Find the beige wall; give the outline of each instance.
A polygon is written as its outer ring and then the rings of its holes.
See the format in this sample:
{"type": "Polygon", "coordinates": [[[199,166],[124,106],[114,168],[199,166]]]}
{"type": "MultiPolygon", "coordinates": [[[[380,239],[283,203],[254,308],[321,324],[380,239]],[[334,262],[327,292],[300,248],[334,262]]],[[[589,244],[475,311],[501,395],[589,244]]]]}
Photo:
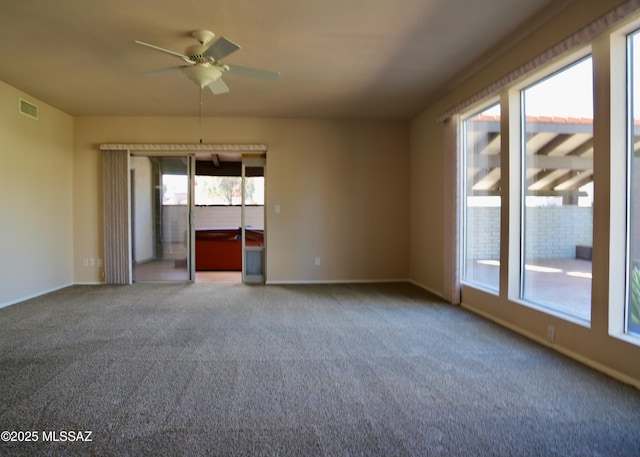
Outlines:
{"type": "MultiPolygon", "coordinates": [[[[411,177],[410,276],[415,282],[439,294],[443,291],[443,268],[445,256],[452,254],[443,251],[443,234],[445,229],[441,221],[444,214],[443,145],[444,129],[437,121],[439,115],[481,90],[618,5],[622,1],[596,1],[592,2],[578,2],[558,14],[544,26],[532,29],[532,36],[510,47],[506,44],[518,41],[514,37],[501,44],[501,54],[491,56],[489,65],[477,70],[475,74],[458,78],[459,83],[448,88],[440,99],[434,102],[410,123],[410,151],[411,177]]],[[[609,194],[608,190],[609,120],[607,87],[600,86],[596,94],[596,131],[601,133],[594,165],[596,180],[594,222],[593,297],[591,326],[587,326],[542,312],[508,299],[504,286],[499,297],[464,286],[462,294],[463,305],[545,344],[548,324],[555,326],[555,349],[570,355],[640,387],[640,347],[609,335],[608,318],[609,263],[608,246],[609,194]]],[[[608,85],[608,37],[603,35],[594,42],[594,64],[596,68],[596,78],[608,85]]],[[[500,244],[507,247],[508,239],[504,233],[500,244]]]]}
{"type": "MultiPolygon", "coordinates": [[[[202,131],[204,143],[268,143],[266,179],[267,282],[295,282],[408,279],[409,209],[408,124],[404,122],[204,118],[202,131]],[[315,257],[321,257],[321,266],[314,266],[315,257]],[[275,204],[280,205],[280,214],[275,213],[275,204]]],[[[89,257],[101,258],[103,250],[101,157],[98,148],[101,143],[197,143],[200,137],[198,118],[102,118],[83,117],[75,119],[74,152],[74,184],[75,282],[98,282],[102,280],[100,269],[82,266],[82,259],[89,257]]]]}
{"type": "Polygon", "coordinates": [[[0,295],[0,306],[8,304],[71,284],[73,280],[72,257],[73,251],[72,224],[73,118],[5,84],[0,81],[0,295]],[[35,120],[19,113],[19,97],[39,106],[39,119],[35,120]]]}

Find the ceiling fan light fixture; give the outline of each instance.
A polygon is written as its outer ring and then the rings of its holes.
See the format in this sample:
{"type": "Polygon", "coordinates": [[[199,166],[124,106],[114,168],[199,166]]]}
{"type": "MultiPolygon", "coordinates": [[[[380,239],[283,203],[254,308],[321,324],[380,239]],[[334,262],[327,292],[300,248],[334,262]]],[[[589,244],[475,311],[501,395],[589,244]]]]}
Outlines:
{"type": "Polygon", "coordinates": [[[192,81],[197,84],[201,88],[207,86],[221,77],[222,72],[217,68],[205,63],[198,63],[196,64],[182,68],[183,73],[192,81]]]}
{"type": "Polygon", "coordinates": [[[208,87],[215,96],[229,92],[229,88],[222,79],[222,74],[228,72],[265,80],[274,80],[279,78],[279,73],[235,65],[228,65],[221,63],[222,59],[240,49],[239,45],[223,37],[211,43],[214,36],[212,32],[205,30],[199,30],[192,33],[199,44],[190,46],[184,54],[173,51],[140,41],[135,39],[135,43],[162,53],[176,57],[183,61],[183,65],[145,73],[149,76],[175,70],[181,70],[189,80],[193,82],[201,88],[208,87]]]}

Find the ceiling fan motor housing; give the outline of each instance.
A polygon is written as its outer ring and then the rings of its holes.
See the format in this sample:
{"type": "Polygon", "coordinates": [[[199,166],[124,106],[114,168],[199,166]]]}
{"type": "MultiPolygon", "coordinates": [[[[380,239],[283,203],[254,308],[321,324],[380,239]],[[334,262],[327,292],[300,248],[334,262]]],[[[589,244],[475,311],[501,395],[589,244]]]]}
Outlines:
{"type": "Polygon", "coordinates": [[[208,47],[204,45],[200,44],[198,45],[194,45],[187,48],[184,54],[189,57],[192,61],[201,63],[206,62],[210,62],[208,61],[212,60],[203,55],[207,48],[208,47]]]}

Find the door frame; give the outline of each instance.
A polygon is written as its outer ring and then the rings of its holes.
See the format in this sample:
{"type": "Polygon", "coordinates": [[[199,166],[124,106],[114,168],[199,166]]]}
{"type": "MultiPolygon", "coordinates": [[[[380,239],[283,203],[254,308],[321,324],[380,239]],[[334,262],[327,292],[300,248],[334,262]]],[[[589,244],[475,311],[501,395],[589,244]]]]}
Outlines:
{"type": "MultiPolygon", "coordinates": [[[[132,153],[139,155],[172,156],[186,156],[200,152],[208,152],[221,154],[228,153],[238,153],[250,155],[265,155],[267,151],[267,145],[263,143],[239,144],[232,143],[218,144],[158,143],[104,143],[98,147],[103,153],[103,163],[105,167],[103,174],[103,186],[105,198],[105,204],[103,208],[104,224],[104,232],[112,234],[104,239],[104,251],[105,283],[110,284],[132,284],[131,265],[131,199],[129,159],[132,153]],[[117,162],[111,167],[113,153],[123,157],[127,165],[123,166],[117,162]],[[126,192],[120,191],[126,187],[126,192]]],[[[191,246],[195,250],[195,230],[190,230],[192,239],[191,246]]],[[[192,267],[195,273],[195,252],[191,257],[192,267]]],[[[262,260],[266,266],[266,257],[262,260]]]]}
{"type": "MultiPolygon", "coordinates": [[[[195,251],[194,244],[195,240],[193,223],[194,219],[194,188],[195,154],[163,154],[159,155],[150,151],[146,152],[129,151],[130,167],[134,167],[131,163],[133,157],[142,157],[150,159],[152,165],[151,180],[147,185],[150,191],[152,208],[151,213],[152,239],[148,241],[152,244],[152,259],[164,258],[163,252],[158,250],[166,247],[164,241],[157,242],[155,241],[163,239],[162,234],[166,228],[164,214],[170,208],[165,208],[162,202],[162,196],[158,186],[162,179],[157,163],[165,159],[177,159],[184,163],[184,174],[187,178],[187,201],[185,219],[179,218],[186,226],[185,240],[186,244],[186,264],[184,268],[180,267],[179,277],[168,279],[152,278],[140,280],[134,277],[134,265],[135,260],[134,249],[136,241],[135,226],[135,180],[131,180],[129,192],[131,220],[130,224],[131,228],[130,242],[132,249],[131,264],[132,282],[195,282],[195,263],[194,259],[195,251]],[[186,269],[186,278],[184,274],[186,269]]],[[[131,176],[133,177],[136,170],[131,168],[131,176]]],[[[183,169],[178,170],[181,176],[183,169]]]]}
{"type": "MultiPolygon", "coordinates": [[[[246,167],[263,168],[263,177],[266,173],[266,157],[263,155],[243,155],[242,160],[241,183],[242,183],[241,196],[241,214],[242,266],[242,282],[251,284],[264,283],[266,279],[265,264],[266,266],[266,218],[265,209],[266,205],[263,205],[263,242],[262,246],[247,246],[246,241],[245,201],[246,195],[246,167]],[[247,259],[250,254],[257,254],[260,258],[261,274],[254,274],[247,272],[247,259]]],[[[266,178],[264,184],[266,190],[266,178]]]]}

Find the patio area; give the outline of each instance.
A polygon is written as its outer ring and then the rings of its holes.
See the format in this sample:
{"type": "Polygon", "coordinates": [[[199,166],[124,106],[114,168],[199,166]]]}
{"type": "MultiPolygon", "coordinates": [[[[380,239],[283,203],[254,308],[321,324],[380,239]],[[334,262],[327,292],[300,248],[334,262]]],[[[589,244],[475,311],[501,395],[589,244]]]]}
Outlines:
{"type": "MultiPolygon", "coordinates": [[[[525,284],[524,297],[528,301],[585,319],[590,320],[592,264],[589,260],[566,258],[568,259],[540,259],[529,261],[525,266],[525,284]]],[[[467,264],[466,284],[478,284],[497,289],[499,284],[499,261],[493,260],[478,260],[467,264]]]]}

